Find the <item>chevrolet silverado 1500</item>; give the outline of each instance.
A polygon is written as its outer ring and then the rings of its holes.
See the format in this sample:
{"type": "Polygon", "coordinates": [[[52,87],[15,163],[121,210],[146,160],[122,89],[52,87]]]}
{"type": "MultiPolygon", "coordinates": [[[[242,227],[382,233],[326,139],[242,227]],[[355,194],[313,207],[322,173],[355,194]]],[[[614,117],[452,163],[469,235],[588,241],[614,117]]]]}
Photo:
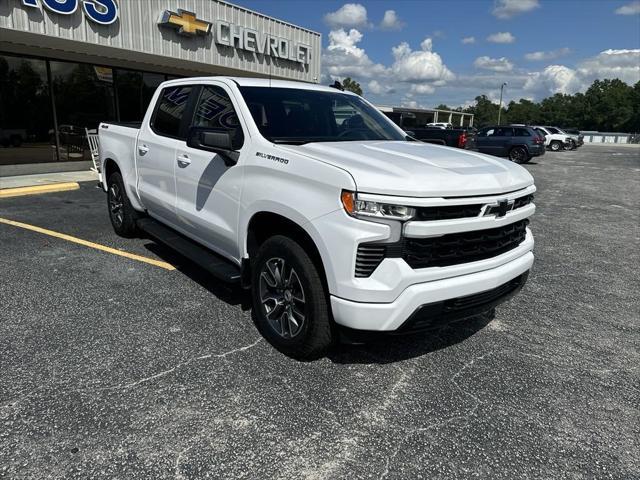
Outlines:
{"type": "Polygon", "coordinates": [[[263,335],[280,350],[295,357],[317,356],[331,344],[340,329],[410,333],[485,313],[520,290],[533,263],[533,238],[527,224],[535,209],[533,178],[522,166],[475,152],[414,141],[368,102],[355,94],[317,85],[262,79],[210,77],[173,80],[159,86],[141,125],[102,123],[99,129],[101,166],[111,222],[118,235],[133,236],[141,231],[177,250],[222,280],[250,288],[257,326],[263,335]]]}

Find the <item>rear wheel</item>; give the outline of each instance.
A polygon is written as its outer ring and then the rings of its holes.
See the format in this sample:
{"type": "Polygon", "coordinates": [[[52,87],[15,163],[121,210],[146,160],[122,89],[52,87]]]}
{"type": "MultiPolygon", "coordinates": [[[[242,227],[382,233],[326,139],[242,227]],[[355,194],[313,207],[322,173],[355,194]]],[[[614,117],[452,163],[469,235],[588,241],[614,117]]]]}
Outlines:
{"type": "Polygon", "coordinates": [[[279,350],[295,358],[305,359],[318,358],[333,342],[328,301],[326,292],[318,270],[313,262],[300,245],[288,237],[277,235],[266,240],[259,249],[252,267],[252,299],[256,324],[264,337],[279,350]]]}
{"type": "Polygon", "coordinates": [[[138,212],[133,208],[127,196],[122,177],[119,172],[114,172],[109,177],[107,183],[107,199],[110,219],[114,230],[118,235],[127,238],[135,237],[137,233],[136,221],[139,216],[138,212]]]}
{"type": "Polygon", "coordinates": [[[550,149],[555,152],[556,152],[562,149],[562,143],[559,141],[555,140],[550,143],[550,149]]]}
{"type": "Polygon", "coordinates": [[[524,147],[517,146],[512,148],[509,152],[509,159],[514,162],[520,164],[525,163],[531,159],[527,151],[524,147]]]}

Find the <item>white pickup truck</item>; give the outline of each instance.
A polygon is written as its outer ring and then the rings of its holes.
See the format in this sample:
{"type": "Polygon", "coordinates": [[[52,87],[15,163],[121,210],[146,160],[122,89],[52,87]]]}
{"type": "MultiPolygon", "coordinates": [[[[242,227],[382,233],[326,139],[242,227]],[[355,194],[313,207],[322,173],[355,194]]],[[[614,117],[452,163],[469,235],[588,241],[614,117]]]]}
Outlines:
{"type": "Polygon", "coordinates": [[[521,166],[492,156],[415,141],[360,96],[333,88],[296,82],[242,78],[212,77],[172,80],[159,86],[141,126],[102,123],[99,128],[101,165],[111,221],[117,234],[133,237],[141,231],[177,250],[222,280],[250,287],[256,323],[262,334],[281,351],[298,358],[319,356],[336,338],[336,333],[364,331],[413,332],[491,312],[523,286],[533,262],[533,238],[527,224],[535,209],[533,177],[521,166]]]}

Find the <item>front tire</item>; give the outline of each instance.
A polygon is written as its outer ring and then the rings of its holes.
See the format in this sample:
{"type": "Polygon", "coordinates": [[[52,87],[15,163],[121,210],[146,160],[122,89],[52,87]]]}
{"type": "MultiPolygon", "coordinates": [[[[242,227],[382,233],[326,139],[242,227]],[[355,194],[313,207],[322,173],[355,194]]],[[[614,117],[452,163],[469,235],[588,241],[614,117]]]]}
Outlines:
{"type": "Polygon", "coordinates": [[[301,246],[293,240],[285,236],[277,235],[266,240],[259,249],[252,267],[252,296],[254,315],[257,327],[265,338],[280,351],[292,357],[300,359],[308,359],[320,357],[333,342],[327,293],[317,267],[301,246]]]}
{"type": "Polygon", "coordinates": [[[522,164],[527,162],[531,159],[527,151],[524,147],[513,147],[509,152],[509,159],[514,162],[518,164],[522,164]]]}
{"type": "Polygon", "coordinates": [[[552,141],[550,144],[550,150],[556,152],[561,150],[562,148],[562,143],[559,141],[552,141]]]}
{"type": "Polygon", "coordinates": [[[107,200],[110,220],[116,234],[122,237],[127,238],[135,237],[138,232],[136,222],[139,216],[138,212],[133,208],[127,196],[122,177],[119,172],[114,172],[109,177],[107,183],[107,200]]]}

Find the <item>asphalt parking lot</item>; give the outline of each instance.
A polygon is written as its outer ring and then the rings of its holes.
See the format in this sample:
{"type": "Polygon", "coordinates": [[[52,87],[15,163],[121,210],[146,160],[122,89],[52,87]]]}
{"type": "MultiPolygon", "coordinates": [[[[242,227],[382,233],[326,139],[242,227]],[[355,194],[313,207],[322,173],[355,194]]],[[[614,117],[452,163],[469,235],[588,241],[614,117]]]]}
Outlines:
{"type": "Polygon", "coordinates": [[[75,191],[0,200],[0,217],[46,228],[175,265],[174,271],[0,223],[0,478],[244,478],[249,479],[588,478],[640,479],[640,148],[585,146],[577,151],[548,154],[525,167],[536,177],[538,210],[531,224],[536,238],[536,262],[527,286],[489,322],[478,320],[430,334],[337,348],[320,361],[301,363],[283,356],[261,339],[252,322],[245,295],[217,283],[193,265],[148,239],[118,239],[109,225],[104,194],[89,182],[75,191]]]}

